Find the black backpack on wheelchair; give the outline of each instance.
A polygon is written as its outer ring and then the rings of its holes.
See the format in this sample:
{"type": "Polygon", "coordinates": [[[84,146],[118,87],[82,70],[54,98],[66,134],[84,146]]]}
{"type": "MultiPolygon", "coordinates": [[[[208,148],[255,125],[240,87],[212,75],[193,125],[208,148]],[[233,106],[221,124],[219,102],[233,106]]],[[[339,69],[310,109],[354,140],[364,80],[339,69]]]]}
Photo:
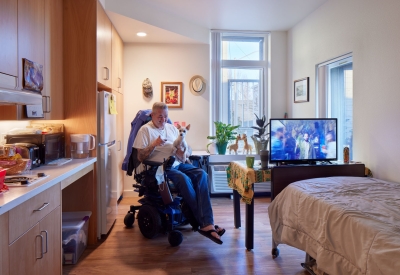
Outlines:
{"type": "MultiPolygon", "coordinates": [[[[175,189],[173,184],[167,177],[165,171],[169,170],[176,159],[172,156],[162,163],[150,161],[139,162],[137,158],[137,149],[132,148],[127,171],[127,175],[133,175],[135,182],[133,185],[135,191],[139,193],[140,200],[138,201],[141,205],[131,205],[129,210],[124,219],[124,224],[128,227],[132,227],[135,221],[135,215],[137,210],[136,216],[139,228],[143,236],[150,239],[154,238],[161,233],[167,233],[169,242],[171,246],[179,246],[183,240],[183,236],[181,232],[175,228],[190,224],[195,232],[199,226],[190,209],[179,194],[178,190],[175,189]],[[159,166],[163,166],[163,171],[164,183],[162,188],[156,178],[156,173],[159,166]],[[167,203],[159,191],[167,192],[171,198],[167,203]],[[139,166],[143,169],[139,172],[139,166]]],[[[199,161],[199,156],[191,156],[190,159],[194,162],[199,161]]]]}

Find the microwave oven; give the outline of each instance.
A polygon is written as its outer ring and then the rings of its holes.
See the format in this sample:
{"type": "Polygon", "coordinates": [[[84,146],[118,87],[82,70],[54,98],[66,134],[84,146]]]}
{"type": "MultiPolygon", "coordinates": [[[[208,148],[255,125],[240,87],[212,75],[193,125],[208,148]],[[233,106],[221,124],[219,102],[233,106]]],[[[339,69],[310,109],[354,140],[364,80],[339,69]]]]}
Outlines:
{"type": "Polygon", "coordinates": [[[24,143],[31,143],[37,145],[39,148],[39,156],[41,164],[45,164],[57,159],[65,157],[65,137],[64,133],[55,133],[51,134],[26,134],[6,135],[5,138],[7,144],[24,143]]]}

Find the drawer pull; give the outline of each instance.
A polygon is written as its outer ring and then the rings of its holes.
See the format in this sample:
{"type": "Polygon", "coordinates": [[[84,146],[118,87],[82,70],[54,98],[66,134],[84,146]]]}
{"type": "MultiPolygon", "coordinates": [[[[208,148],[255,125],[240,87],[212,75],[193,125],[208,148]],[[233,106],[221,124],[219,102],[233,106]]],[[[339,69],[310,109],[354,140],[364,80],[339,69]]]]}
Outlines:
{"type": "Polygon", "coordinates": [[[42,207],[38,208],[40,209],[33,210],[34,212],[38,211],[42,211],[43,209],[49,205],[50,204],[46,202],[46,203],[43,204],[42,207]]]}
{"type": "Polygon", "coordinates": [[[43,236],[41,235],[36,235],[36,238],[39,237],[41,238],[41,256],[40,257],[36,257],[36,259],[42,259],[43,257],[43,253],[44,255],[43,250],[43,236]]]}
{"type": "Polygon", "coordinates": [[[42,232],[41,230],[41,233],[45,233],[46,239],[46,247],[45,245],[46,249],[45,252],[42,253],[45,254],[48,252],[48,234],[47,230],[43,230],[42,232]]]}

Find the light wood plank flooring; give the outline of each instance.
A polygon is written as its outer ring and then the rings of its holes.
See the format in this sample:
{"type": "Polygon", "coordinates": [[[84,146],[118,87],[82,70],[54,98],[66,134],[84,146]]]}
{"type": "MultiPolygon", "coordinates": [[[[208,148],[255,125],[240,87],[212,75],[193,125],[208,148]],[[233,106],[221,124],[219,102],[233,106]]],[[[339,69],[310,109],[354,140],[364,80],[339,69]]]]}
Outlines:
{"type": "Polygon", "coordinates": [[[193,274],[270,274],[305,275],[309,274],[299,265],[305,258],[305,253],[297,249],[284,245],[280,245],[280,256],[273,260],[271,256],[271,233],[267,211],[271,199],[266,197],[259,197],[255,199],[255,230],[254,249],[248,252],[245,247],[245,204],[241,202],[241,210],[242,228],[235,229],[233,223],[233,201],[227,197],[213,197],[212,200],[215,223],[225,228],[226,232],[222,238],[224,245],[218,245],[196,232],[192,232],[189,225],[183,228],[184,239],[181,245],[177,247],[170,247],[166,235],[161,235],[151,240],[144,238],[140,232],[136,222],[133,228],[124,228],[123,219],[131,204],[135,204],[137,199],[126,197],[119,204],[119,212],[117,220],[109,235],[101,240],[97,245],[87,247],[76,265],[67,265],[63,267],[63,275],[83,274],[87,275],[92,274],[193,274]]]}

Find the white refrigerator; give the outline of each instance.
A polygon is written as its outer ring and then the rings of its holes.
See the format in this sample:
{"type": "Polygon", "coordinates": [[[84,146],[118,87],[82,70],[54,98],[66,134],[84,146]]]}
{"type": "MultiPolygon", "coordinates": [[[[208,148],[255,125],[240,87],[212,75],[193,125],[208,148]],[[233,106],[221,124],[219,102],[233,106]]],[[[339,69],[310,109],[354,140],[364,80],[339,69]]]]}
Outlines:
{"type": "Polygon", "coordinates": [[[107,234],[114,223],[116,219],[117,211],[117,180],[116,171],[117,167],[116,150],[116,114],[113,114],[113,106],[116,107],[116,97],[108,92],[103,91],[98,92],[97,107],[97,138],[98,142],[97,151],[97,190],[98,206],[97,237],[100,238],[102,234],[107,234]]]}

